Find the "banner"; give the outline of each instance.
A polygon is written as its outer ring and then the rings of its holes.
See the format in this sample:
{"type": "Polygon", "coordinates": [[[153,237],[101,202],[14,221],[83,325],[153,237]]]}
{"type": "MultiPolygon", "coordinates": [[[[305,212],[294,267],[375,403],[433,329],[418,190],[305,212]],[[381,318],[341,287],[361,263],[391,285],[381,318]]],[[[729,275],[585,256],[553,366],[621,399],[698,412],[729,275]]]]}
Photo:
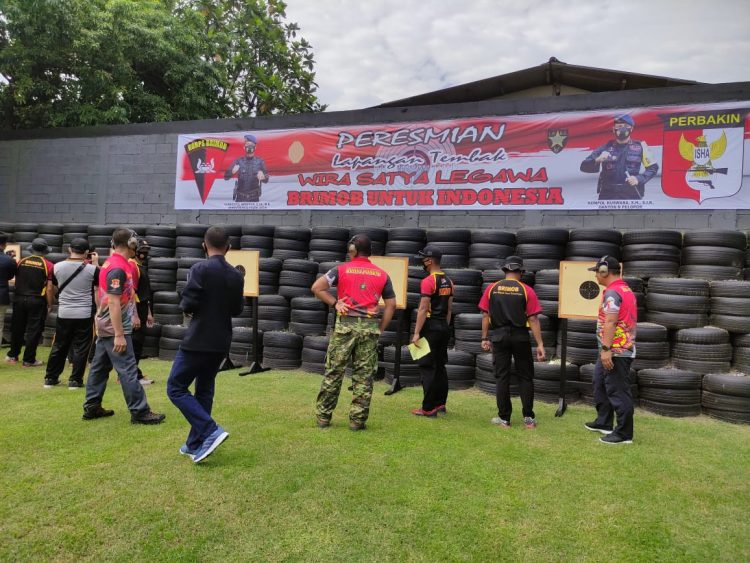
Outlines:
{"type": "Polygon", "coordinates": [[[443,210],[562,209],[567,210],[750,209],[750,182],[744,179],[750,146],[748,127],[750,103],[745,102],[477,118],[334,127],[180,135],[178,141],[174,208],[201,210],[443,210]]]}

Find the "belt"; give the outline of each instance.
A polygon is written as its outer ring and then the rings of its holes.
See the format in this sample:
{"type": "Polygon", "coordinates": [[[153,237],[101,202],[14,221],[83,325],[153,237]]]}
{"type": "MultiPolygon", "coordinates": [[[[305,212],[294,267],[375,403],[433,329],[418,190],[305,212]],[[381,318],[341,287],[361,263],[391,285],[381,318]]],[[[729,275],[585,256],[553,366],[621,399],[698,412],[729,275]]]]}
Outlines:
{"type": "Polygon", "coordinates": [[[379,323],[379,319],[372,317],[366,317],[344,316],[340,316],[337,321],[346,324],[374,324],[379,323]]]}

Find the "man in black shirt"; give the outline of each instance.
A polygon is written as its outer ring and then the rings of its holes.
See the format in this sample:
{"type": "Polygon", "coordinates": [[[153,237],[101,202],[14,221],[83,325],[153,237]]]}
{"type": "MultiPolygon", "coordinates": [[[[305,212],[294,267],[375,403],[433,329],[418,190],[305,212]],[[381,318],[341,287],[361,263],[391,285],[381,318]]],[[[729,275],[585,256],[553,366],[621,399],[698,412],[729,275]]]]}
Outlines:
{"type": "Polygon", "coordinates": [[[8,240],[8,235],[0,231],[0,344],[2,344],[2,337],[4,329],[4,324],[5,314],[10,302],[9,281],[15,277],[17,268],[17,264],[14,258],[6,255],[5,250],[8,240]]]}
{"type": "MultiPolygon", "coordinates": [[[[151,306],[152,294],[148,269],[148,262],[150,246],[146,240],[141,238],[137,244],[135,257],[130,261],[137,273],[135,277],[136,287],[136,311],[141,325],[133,331],[133,346],[137,365],[142,357],[145,338],[145,327],[151,328],[154,324],[151,306]]],[[[143,385],[153,384],[153,380],[145,376],[138,364],[138,381],[143,385]]]]}

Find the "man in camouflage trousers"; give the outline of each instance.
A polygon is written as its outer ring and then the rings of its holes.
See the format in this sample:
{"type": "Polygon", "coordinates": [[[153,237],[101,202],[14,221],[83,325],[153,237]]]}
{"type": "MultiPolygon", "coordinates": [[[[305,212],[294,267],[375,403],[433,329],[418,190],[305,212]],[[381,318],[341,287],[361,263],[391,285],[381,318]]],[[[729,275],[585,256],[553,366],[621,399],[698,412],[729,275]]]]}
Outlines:
{"type": "Polygon", "coordinates": [[[336,309],[337,322],[329,343],[324,376],[316,407],[318,428],[328,428],[333,412],[337,404],[347,363],[352,359],[352,381],[353,399],[350,410],[350,430],[364,430],[368,418],[373,386],[373,377],[377,367],[377,344],[380,334],[390,322],[396,306],[395,295],[391,281],[386,272],[370,262],[371,244],[369,237],[361,234],[353,236],[348,245],[349,261],[333,268],[314,283],[311,289],[317,298],[336,309]],[[378,303],[382,295],[385,306],[381,319],[378,303]],[[334,298],[327,290],[333,286],[337,287],[338,299],[334,298]]]}

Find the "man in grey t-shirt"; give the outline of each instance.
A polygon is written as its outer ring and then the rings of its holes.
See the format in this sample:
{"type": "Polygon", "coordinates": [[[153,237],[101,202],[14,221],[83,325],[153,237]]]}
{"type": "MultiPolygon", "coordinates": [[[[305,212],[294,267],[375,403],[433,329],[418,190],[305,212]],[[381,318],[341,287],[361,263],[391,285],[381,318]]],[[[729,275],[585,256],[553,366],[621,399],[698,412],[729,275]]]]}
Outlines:
{"type": "Polygon", "coordinates": [[[64,370],[66,358],[71,350],[73,367],[68,385],[69,389],[74,390],[82,387],[86,363],[93,340],[94,289],[98,284],[99,271],[98,267],[88,262],[87,257],[89,246],[85,239],[79,238],[72,241],[69,248],[70,257],[54,266],[53,283],[57,288],[59,304],[54,342],[47,364],[44,385],[46,389],[59,385],[59,378],[64,370]]]}

